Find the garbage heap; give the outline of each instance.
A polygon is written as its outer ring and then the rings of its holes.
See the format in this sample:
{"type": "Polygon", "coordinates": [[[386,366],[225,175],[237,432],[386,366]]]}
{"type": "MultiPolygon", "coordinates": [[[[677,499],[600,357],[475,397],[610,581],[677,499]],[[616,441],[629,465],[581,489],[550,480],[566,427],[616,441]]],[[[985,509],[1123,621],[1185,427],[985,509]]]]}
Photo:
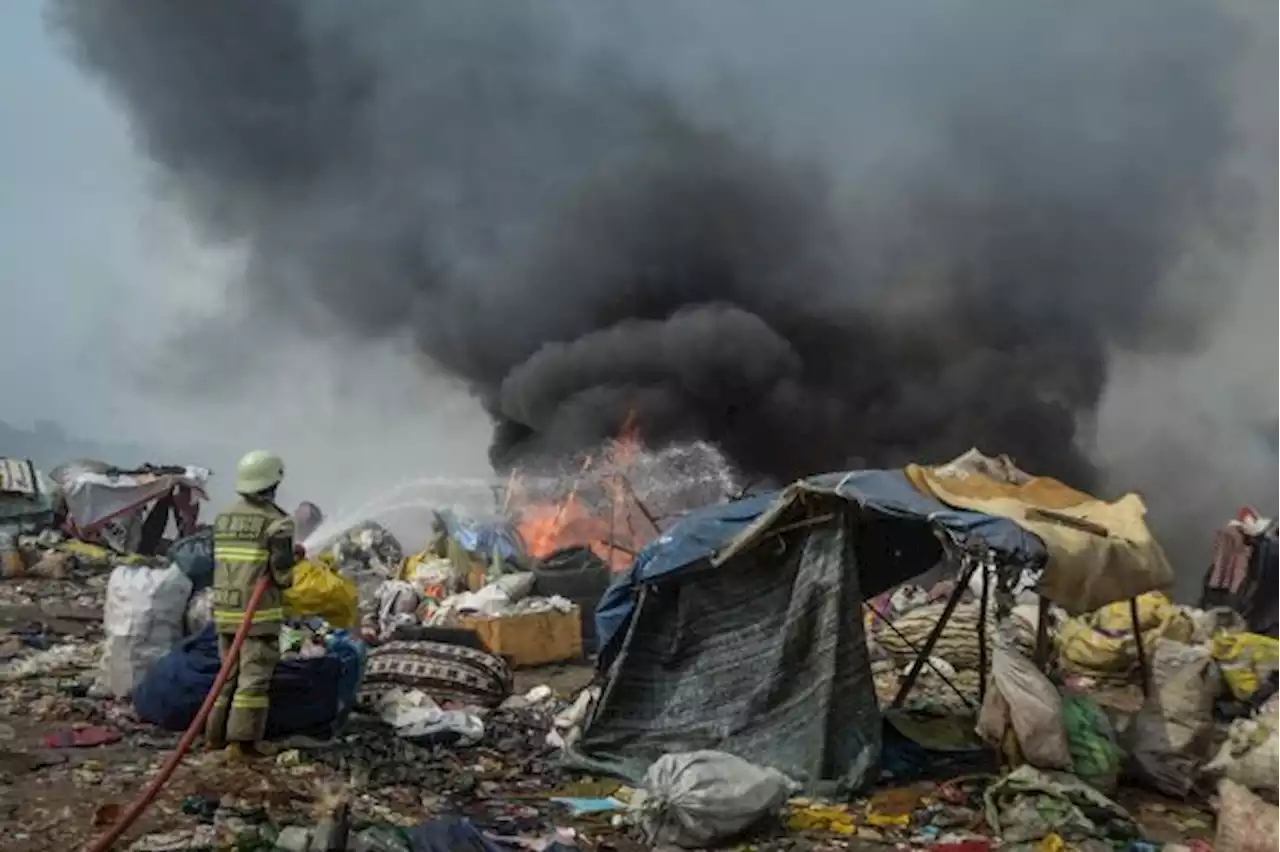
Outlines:
{"type": "MultiPolygon", "coordinates": [[[[276,759],[249,769],[228,765],[219,753],[195,752],[153,809],[135,850],[242,848],[388,850],[721,847],[750,842],[755,849],[844,848],[855,842],[969,852],[987,849],[1149,849],[1163,841],[1210,837],[1221,852],[1276,848],[1277,640],[1254,632],[1233,610],[1179,607],[1157,592],[1075,616],[1039,603],[1032,578],[1013,586],[1011,607],[991,606],[983,619],[979,582],[964,590],[905,709],[919,718],[954,719],[973,737],[970,746],[888,737],[876,787],[798,797],[799,781],[740,757],[697,746],[657,756],[636,788],[567,773],[557,757],[589,721],[601,691],[589,666],[525,672],[526,667],[578,661],[592,651],[590,611],[610,578],[608,559],[587,544],[531,558],[512,524],[440,512],[427,540],[407,548],[383,527],[367,522],[333,537],[295,568],[267,731],[283,747],[276,759]],[[949,770],[966,747],[984,760],[979,770],[949,770]],[[911,778],[899,769],[908,763],[934,770],[911,778]],[[1047,637],[1047,659],[1035,659],[1040,632],[1047,637]],[[1204,808],[1213,793],[1218,818],[1204,808]]],[[[58,518],[66,509],[29,495],[3,531],[0,640],[0,773],[34,782],[0,787],[8,849],[75,848],[114,820],[191,721],[219,666],[208,615],[213,540],[199,528],[147,554],[120,548],[144,536],[108,537],[58,518]]],[[[873,606],[868,633],[882,703],[889,704],[955,586],[897,589],[873,606]]],[[[164,493],[132,509],[144,522],[164,493]]]]}

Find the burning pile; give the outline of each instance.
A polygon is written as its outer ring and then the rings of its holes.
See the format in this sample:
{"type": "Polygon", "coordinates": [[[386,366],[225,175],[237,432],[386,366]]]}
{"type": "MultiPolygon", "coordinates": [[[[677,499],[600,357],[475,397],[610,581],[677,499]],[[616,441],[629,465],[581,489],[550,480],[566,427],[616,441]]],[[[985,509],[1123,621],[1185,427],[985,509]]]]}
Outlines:
{"type": "Polygon", "coordinates": [[[562,549],[587,546],[616,572],[628,567],[637,552],[683,512],[698,505],[722,501],[737,490],[724,458],[711,446],[701,443],[672,446],[657,452],[646,451],[631,417],[616,436],[597,452],[586,456],[570,475],[538,474],[525,469],[511,473],[503,504],[505,514],[512,517],[529,555],[543,560],[562,549]]]}

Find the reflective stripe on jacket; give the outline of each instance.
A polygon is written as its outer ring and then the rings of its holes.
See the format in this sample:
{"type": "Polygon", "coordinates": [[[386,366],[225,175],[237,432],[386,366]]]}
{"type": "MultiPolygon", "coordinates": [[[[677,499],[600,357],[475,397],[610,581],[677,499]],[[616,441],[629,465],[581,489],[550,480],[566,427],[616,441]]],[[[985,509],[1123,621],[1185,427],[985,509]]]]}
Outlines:
{"type": "Polygon", "coordinates": [[[269,572],[273,580],[259,602],[248,635],[257,636],[277,634],[283,621],[282,590],[291,584],[292,554],[292,528],[287,515],[271,502],[242,498],[218,514],[214,524],[214,545],[213,622],[218,633],[234,633],[240,627],[252,590],[264,572],[269,572]]]}

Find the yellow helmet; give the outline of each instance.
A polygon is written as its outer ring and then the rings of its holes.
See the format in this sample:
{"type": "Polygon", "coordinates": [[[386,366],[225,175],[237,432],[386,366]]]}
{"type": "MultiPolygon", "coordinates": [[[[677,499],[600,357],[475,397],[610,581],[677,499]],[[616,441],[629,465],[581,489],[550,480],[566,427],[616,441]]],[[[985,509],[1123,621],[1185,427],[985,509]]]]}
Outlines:
{"type": "Polygon", "coordinates": [[[283,460],[275,454],[264,450],[255,450],[244,455],[236,466],[235,491],[242,495],[251,495],[263,492],[279,484],[284,476],[283,460]]]}

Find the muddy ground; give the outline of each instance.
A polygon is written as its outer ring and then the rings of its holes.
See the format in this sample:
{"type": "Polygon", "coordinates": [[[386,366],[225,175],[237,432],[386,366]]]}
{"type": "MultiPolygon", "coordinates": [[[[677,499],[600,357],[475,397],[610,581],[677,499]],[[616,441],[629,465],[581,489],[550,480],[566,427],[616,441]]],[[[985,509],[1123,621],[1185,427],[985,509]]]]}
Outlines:
{"type": "MultiPolygon", "coordinates": [[[[355,716],[337,741],[298,739],[280,743],[280,756],[248,765],[229,764],[224,755],[195,746],[147,812],[115,848],[122,849],[147,836],[155,849],[205,849],[236,836],[239,849],[272,848],[251,839],[285,825],[312,825],[337,793],[349,798],[353,826],[413,825],[442,813],[463,813],[490,833],[522,836],[533,849],[559,832],[583,849],[645,849],[634,835],[611,825],[609,816],[574,819],[547,798],[552,794],[599,795],[589,782],[560,773],[553,756],[533,742],[545,731],[545,720],[518,718],[494,720],[494,735],[475,747],[418,749],[399,742],[373,720],[355,716]]],[[[101,595],[106,576],[91,576],[62,581],[0,581],[0,668],[31,658],[43,647],[62,647],[70,653],[62,668],[0,683],[0,849],[12,852],[78,849],[121,814],[175,746],[180,735],[137,722],[128,702],[89,697],[101,627],[101,595]],[[48,735],[89,724],[120,733],[118,743],[77,748],[49,748],[44,741],[48,735]]],[[[1125,789],[1119,797],[1156,843],[1212,837],[1213,817],[1205,806],[1171,802],[1141,791],[1125,789]]],[[[894,838],[872,829],[851,837],[822,831],[797,833],[778,827],[753,840],[752,849],[888,849],[894,838]]],[[[593,675],[589,665],[573,665],[521,671],[517,675],[517,694],[539,684],[549,684],[559,696],[572,697],[593,675]]],[[[918,791],[928,797],[930,784],[918,791]]]]}

